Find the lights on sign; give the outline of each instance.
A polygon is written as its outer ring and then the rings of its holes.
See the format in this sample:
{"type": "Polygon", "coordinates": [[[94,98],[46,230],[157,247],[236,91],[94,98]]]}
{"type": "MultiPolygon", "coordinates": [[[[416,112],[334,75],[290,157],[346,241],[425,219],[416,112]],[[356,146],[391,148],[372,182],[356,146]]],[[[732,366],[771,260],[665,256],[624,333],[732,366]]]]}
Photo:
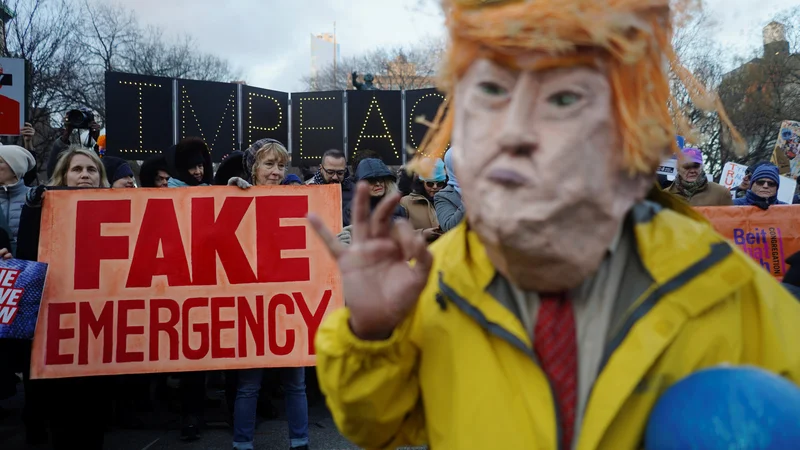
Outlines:
{"type": "Polygon", "coordinates": [[[357,155],[362,139],[388,139],[391,145],[393,151],[396,157],[400,157],[388,126],[383,115],[379,105],[377,99],[373,96],[363,122],[360,132],[353,150],[353,156],[357,155]],[[385,134],[375,135],[369,135],[365,134],[368,121],[372,112],[373,107],[376,109],[382,124],[385,134]]]}
{"type": "Polygon", "coordinates": [[[119,84],[129,86],[136,86],[138,89],[138,107],[139,129],[139,149],[124,149],[118,150],[122,153],[150,153],[154,154],[161,153],[161,150],[148,150],[144,149],[143,138],[143,87],[161,88],[162,84],[139,82],[123,81],[119,81],[119,84]]]}
{"type": "Polygon", "coordinates": [[[331,126],[315,127],[303,127],[303,102],[308,101],[334,101],[338,99],[335,97],[302,97],[298,99],[299,120],[298,129],[299,136],[298,143],[298,154],[300,159],[315,159],[319,156],[303,156],[303,138],[304,130],[315,131],[334,131],[335,127],[331,126]]]}
{"type": "Polygon", "coordinates": [[[191,99],[187,91],[185,86],[181,86],[181,124],[182,136],[187,137],[186,127],[187,107],[191,114],[194,118],[201,137],[206,143],[210,149],[213,149],[229,111],[231,111],[232,126],[231,124],[232,149],[235,151],[237,146],[236,139],[235,116],[236,110],[235,106],[236,100],[236,91],[231,92],[230,96],[223,111],[213,139],[210,143],[204,133],[192,104],[191,99]]]}
{"type": "Polygon", "coordinates": [[[253,142],[253,138],[252,134],[253,130],[271,132],[278,130],[281,126],[283,121],[283,108],[282,108],[279,100],[273,97],[268,95],[251,92],[248,95],[248,115],[249,121],[248,134],[248,138],[247,142],[253,142]],[[252,104],[254,96],[256,98],[264,98],[274,102],[278,111],[278,124],[272,127],[261,127],[253,125],[253,109],[252,104]]]}
{"type": "Polygon", "coordinates": [[[415,150],[420,146],[415,140],[413,134],[413,126],[416,121],[415,110],[420,103],[427,98],[434,97],[439,97],[445,102],[447,101],[446,97],[442,94],[437,92],[431,92],[424,95],[417,100],[412,107],[409,115],[408,126],[409,127],[408,132],[409,141],[415,150]]]}

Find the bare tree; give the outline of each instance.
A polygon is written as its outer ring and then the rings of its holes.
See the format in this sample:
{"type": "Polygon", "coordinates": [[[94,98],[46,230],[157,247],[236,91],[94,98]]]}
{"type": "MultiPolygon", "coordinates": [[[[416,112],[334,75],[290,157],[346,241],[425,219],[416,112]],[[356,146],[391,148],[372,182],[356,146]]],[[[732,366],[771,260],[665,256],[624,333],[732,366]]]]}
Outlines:
{"type": "MultiPolygon", "coordinates": [[[[739,162],[748,163],[770,159],[772,155],[782,121],[800,119],[800,55],[793,53],[784,47],[785,43],[778,42],[765,47],[751,59],[726,76],[720,88],[723,101],[733,123],[747,141],[748,155],[739,162]]],[[[795,24],[800,17],[800,6],[777,15],[776,20],[787,26],[789,47],[797,48],[800,42],[800,33],[795,24]]],[[[723,135],[722,143],[727,149],[729,142],[723,135]]]]}
{"type": "Polygon", "coordinates": [[[48,149],[53,137],[49,125],[51,113],[64,110],[68,103],[61,94],[64,85],[77,76],[77,69],[81,61],[79,53],[72,48],[72,39],[75,28],[75,11],[68,0],[15,0],[7,5],[17,15],[14,19],[5,24],[8,56],[25,59],[29,63],[30,103],[28,107],[29,119],[41,134],[34,141],[36,153],[40,154],[48,149]]]}
{"type": "Polygon", "coordinates": [[[322,69],[312,76],[304,76],[301,80],[306,90],[311,91],[343,90],[352,89],[351,74],[356,71],[360,76],[369,73],[374,76],[374,85],[383,90],[417,89],[433,87],[440,59],[444,49],[443,42],[430,40],[409,48],[397,47],[374,50],[363,55],[347,58],[322,69]]]}

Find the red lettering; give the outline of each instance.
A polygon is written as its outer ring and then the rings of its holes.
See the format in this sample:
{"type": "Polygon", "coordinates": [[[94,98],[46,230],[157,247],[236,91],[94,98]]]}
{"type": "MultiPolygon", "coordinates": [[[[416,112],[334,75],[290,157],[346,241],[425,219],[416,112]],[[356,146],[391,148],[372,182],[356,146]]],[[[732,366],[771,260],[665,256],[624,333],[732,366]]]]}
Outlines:
{"type": "Polygon", "coordinates": [[[247,336],[246,331],[249,329],[256,346],[256,356],[265,356],[265,350],[264,310],[264,298],[261,294],[256,297],[256,312],[255,317],[246,297],[238,297],[237,301],[238,305],[237,309],[238,313],[238,336],[237,345],[240,357],[247,357],[247,336]]]}
{"type": "Polygon", "coordinates": [[[308,330],[308,350],[310,355],[315,355],[315,351],[314,338],[326,311],[332,295],[332,290],[326,290],[323,295],[319,305],[314,313],[312,314],[302,294],[303,293],[295,292],[292,295],[296,301],[308,330]]]}
{"type": "Polygon", "coordinates": [[[128,236],[101,236],[102,223],[129,223],[131,219],[131,200],[92,200],[92,201],[77,201],[75,247],[74,270],[74,289],[98,289],[100,277],[100,260],[128,259],[129,251],[128,236]]]}
{"type": "Polygon", "coordinates": [[[256,198],[256,215],[257,263],[258,281],[263,283],[280,282],[305,281],[310,280],[309,258],[281,258],[281,251],[286,250],[306,249],[306,226],[300,226],[282,227],[280,223],[282,218],[304,218],[308,212],[308,196],[265,196],[256,198]]]}
{"type": "Polygon", "coordinates": [[[116,329],[117,333],[116,362],[120,363],[135,362],[140,362],[144,361],[144,352],[127,352],[127,337],[130,335],[144,335],[144,326],[128,326],[128,312],[132,310],[145,310],[145,300],[122,300],[118,302],[117,317],[117,325],[116,329]]]}
{"type": "Polygon", "coordinates": [[[230,308],[235,307],[235,297],[215,297],[211,299],[211,329],[214,334],[213,339],[211,339],[211,354],[213,359],[222,358],[235,358],[235,348],[231,347],[221,347],[222,336],[222,329],[235,329],[235,320],[224,321],[220,320],[220,308],[230,308]]]}
{"type": "Polygon", "coordinates": [[[75,334],[74,328],[61,328],[60,320],[62,315],[71,314],[76,314],[76,303],[50,303],[48,306],[48,313],[46,339],[45,354],[45,365],[66,365],[73,364],[74,354],[60,354],[60,341],[74,338],[75,334]]]}
{"type": "Polygon", "coordinates": [[[208,307],[209,303],[209,298],[190,298],[183,303],[182,314],[182,348],[184,356],[190,360],[198,360],[204,358],[209,352],[209,323],[198,323],[192,324],[192,329],[195,333],[199,333],[201,338],[200,346],[196,349],[192,349],[190,343],[190,332],[189,327],[190,323],[189,316],[192,309],[202,307],[208,307]]]}
{"type": "Polygon", "coordinates": [[[163,332],[167,333],[169,349],[169,360],[174,361],[179,360],[179,339],[177,325],[180,318],[180,308],[176,301],[169,299],[154,299],[149,302],[150,314],[149,361],[158,361],[160,345],[159,338],[159,333],[163,332]],[[166,309],[169,313],[169,317],[164,323],[160,319],[160,309],[166,309]]]}
{"type": "Polygon", "coordinates": [[[153,277],[157,275],[167,275],[168,286],[190,286],[191,282],[185,249],[182,241],[179,227],[172,199],[149,199],[145,211],[135,248],[127,280],[126,287],[151,287],[153,277]],[[158,258],[159,244],[164,257],[158,258]]]}
{"type": "Polygon", "coordinates": [[[90,362],[88,360],[89,334],[90,329],[95,338],[99,338],[102,332],[102,363],[111,363],[113,354],[113,319],[114,301],[106,301],[103,306],[99,316],[95,316],[90,302],[83,302],[79,303],[78,312],[79,336],[78,359],[78,365],[86,365],[90,362]]]}
{"type": "Polygon", "coordinates": [[[253,197],[231,197],[226,198],[219,215],[215,218],[214,198],[192,198],[192,276],[194,285],[217,285],[216,270],[217,254],[231,284],[257,283],[255,274],[236,235],[237,230],[252,201],[253,197]]]}
{"type": "Polygon", "coordinates": [[[294,314],[294,304],[290,296],[286,294],[276,294],[270,301],[268,309],[269,348],[272,354],[282,356],[290,354],[293,349],[295,341],[295,332],[292,328],[285,331],[286,335],[285,344],[281,347],[277,342],[277,320],[276,315],[278,306],[283,305],[286,310],[286,314],[294,314]]]}

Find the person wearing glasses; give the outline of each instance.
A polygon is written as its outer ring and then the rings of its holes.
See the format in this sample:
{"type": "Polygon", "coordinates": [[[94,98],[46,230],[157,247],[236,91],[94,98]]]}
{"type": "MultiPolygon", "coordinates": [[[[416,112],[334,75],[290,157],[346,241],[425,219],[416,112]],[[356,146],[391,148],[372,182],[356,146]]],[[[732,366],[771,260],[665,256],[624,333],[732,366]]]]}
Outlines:
{"type": "Polygon", "coordinates": [[[353,196],[354,190],[353,182],[348,175],[347,170],[347,162],[344,154],[341,150],[333,149],[329,149],[323,155],[320,167],[317,173],[309,180],[304,183],[308,185],[340,184],[342,189],[342,204],[343,210],[350,202],[353,196]]]}
{"type": "Polygon", "coordinates": [[[412,183],[412,193],[403,197],[399,204],[404,207],[408,213],[410,222],[413,228],[423,235],[427,243],[435,241],[442,233],[437,217],[434,205],[434,195],[447,186],[447,176],[443,159],[437,159],[432,172],[429,177],[420,176],[412,183]]]}
{"type": "Polygon", "coordinates": [[[734,200],[734,205],[741,206],[756,206],[764,210],[773,205],[787,204],[778,200],[777,195],[780,184],[779,169],[769,162],[758,167],[754,172],[751,179],[750,187],[743,198],[738,198],[734,200]]]}
{"type": "Polygon", "coordinates": [[[703,167],[703,158],[700,150],[692,147],[683,149],[678,162],[678,175],[670,187],[664,191],[680,197],[687,201],[692,207],[711,206],[733,206],[732,194],[724,187],[708,180],[703,167]]]}

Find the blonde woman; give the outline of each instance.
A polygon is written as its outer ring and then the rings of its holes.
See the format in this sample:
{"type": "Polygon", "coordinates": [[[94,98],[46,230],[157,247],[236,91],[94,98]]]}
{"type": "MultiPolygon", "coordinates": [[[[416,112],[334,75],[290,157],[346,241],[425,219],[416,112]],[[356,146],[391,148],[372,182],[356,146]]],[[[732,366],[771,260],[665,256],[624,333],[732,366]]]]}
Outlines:
{"type": "MultiPolygon", "coordinates": [[[[281,185],[286,175],[286,169],[289,163],[289,153],[281,143],[272,139],[263,139],[256,142],[243,153],[243,170],[246,178],[234,177],[229,180],[229,185],[247,189],[253,186],[281,185]]],[[[254,438],[256,423],[256,412],[264,369],[246,369],[237,372],[237,391],[234,406],[234,426],[233,449],[252,450],[254,446],[254,438]]],[[[290,448],[308,449],[308,408],[305,381],[305,369],[301,367],[279,369],[285,396],[285,404],[289,428],[290,448]]]]}
{"type": "Polygon", "coordinates": [[[255,185],[281,185],[286,175],[286,169],[289,163],[289,153],[281,143],[273,139],[267,139],[258,140],[245,151],[242,160],[245,178],[233,177],[228,181],[228,185],[235,186],[245,189],[255,185]]]}
{"type": "MultiPolygon", "coordinates": [[[[49,416],[51,444],[55,448],[70,448],[103,449],[104,425],[107,413],[105,403],[111,392],[110,385],[113,377],[94,377],[41,380],[31,386],[28,382],[29,374],[25,373],[25,390],[31,419],[26,422],[27,433],[43,433],[45,426],[44,417],[49,416]],[[80,414],[76,414],[75,405],[81,405],[80,414]]],[[[89,149],[73,146],[60,155],[51,179],[47,186],[51,188],[109,188],[104,166],[96,153],[89,149]]],[[[38,260],[39,237],[42,203],[46,190],[45,186],[39,186],[29,192],[22,211],[16,258],[34,261],[38,260]]]]}

